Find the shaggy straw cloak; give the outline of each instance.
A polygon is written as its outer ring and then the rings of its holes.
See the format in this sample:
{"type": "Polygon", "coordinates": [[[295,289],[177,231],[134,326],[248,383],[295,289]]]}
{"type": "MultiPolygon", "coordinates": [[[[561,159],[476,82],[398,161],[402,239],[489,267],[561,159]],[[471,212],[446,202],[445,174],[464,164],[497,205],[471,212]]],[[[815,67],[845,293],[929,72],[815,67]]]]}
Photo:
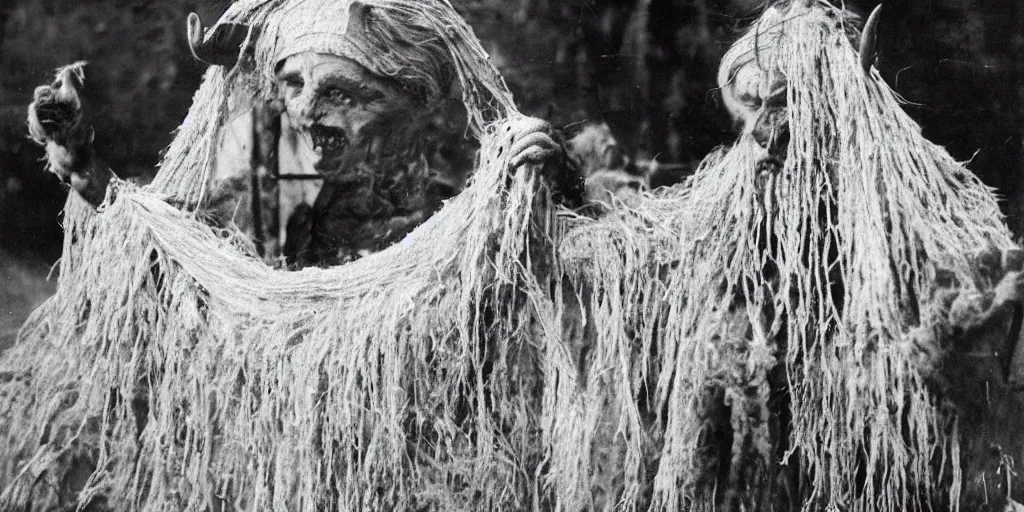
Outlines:
{"type": "MultiPolygon", "coordinates": [[[[68,501],[67,490],[79,490],[79,504],[98,496],[116,510],[206,510],[224,507],[251,510],[405,510],[434,505],[439,509],[522,509],[537,492],[543,449],[538,427],[539,349],[548,337],[557,338],[551,283],[550,208],[532,169],[509,174],[510,143],[524,125],[505,85],[468,27],[446,1],[380,0],[361,3],[299,1],[235,2],[221,22],[240,21],[263,27],[249,58],[235,69],[211,68],[152,186],[141,189],[122,184],[97,214],[73,197],[64,216],[67,235],[57,294],[26,323],[18,345],[3,357],[0,393],[0,476],[3,506],[46,510],[68,501]],[[473,184],[400,244],[348,266],[292,272],[275,271],[198,221],[193,211],[202,205],[218,136],[230,112],[262,100],[275,63],[283,55],[312,48],[327,51],[349,28],[316,21],[317,31],[291,38],[303,21],[356,7],[379,28],[412,28],[443,44],[461,84],[472,130],[481,138],[482,150],[473,184]]],[[[404,72],[411,49],[395,46],[375,55],[371,68],[384,74],[404,72]]]]}
{"type": "MultiPolygon", "coordinates": [[[[413,510],[637,510],[780,509],[911,510],[958,503],[961,479],[956,428],[925,383],[948,330],[949,307],[936,276],[948,274],[965,297],[990,285],[978,279],[970,249],[1013,247],[991,192],[940,148],[927,142],[875,71],[865,77],[839,11],[823,3],[769,10],[726,56],[726,63],[753,56],[788,79],[789,156],[778,172],[758,173],[765,151],[748,137],[707,159],[690,182],[596,221],[557,222],[534,172],[507,170],[509,141],[520,122],[507,91],[471,32],[445,2],[377,0],[370,12],[424,23],[449,46],[483,148],[472,184],[404,242],[346,266],[289,273],[272,270],[194,219],[216,135],[229,109],[253,101],[269,67],[267,31],[255,42],[255,73],[211,69],[153,187],[121,187],[98,214],[72,199],[66,214],[67,237],[58,294],[35,313],[0,368],[0,475],[6,503],[67,499],[48,489],[81,487],[80,500],[102,495],[113,508],[129,510],[413,510]],[[85,482],[60,481],[76,464],[97,468],[85,482]]],[[[228,14],[274,26],[294,2],[237,3],[228,14]]]]}
{"type": "MultiPolygon", "coordinates": [[[[571,232],[562,243],[562,262],[590,288],[591,329],[596,335],[586,383],[566,384],[549,399],[561,403],[555,410],[578,410],[578,416],[559,414],[553,429],[587,439],[596,431],[586,419],[615,416],[626,455],[626,498],[651,474],[653,509],[727,509],[904,510],[957,507],[963,482],[956,421],[936,397],[927,381],[948,345],[951,320],[979,308],[971,302],[991,288],[973,257],[981,247],[1014,248],[992,192],[941,148],[927,142],[875,70],[865,75],[847,35],[849,19],[829,4],[794,2],[768,10],[723,58],[723,70],[749,64],[758,66],[769,83],[781,74],[787,85],[789,141],[782,169],[762,171],[767,152],[746,135],[724,152],[710,156],[686,185],[571,232]],[[645,458],[650,441],[661,453],[645,458]]],[[[585,493],[587,476],[571,469],[578,459],[565,456],[565,467],[552,472],[563,487],[585,493]]],[[[562,441],[553,443],[554,451],[579,445],[562,441]]]]}

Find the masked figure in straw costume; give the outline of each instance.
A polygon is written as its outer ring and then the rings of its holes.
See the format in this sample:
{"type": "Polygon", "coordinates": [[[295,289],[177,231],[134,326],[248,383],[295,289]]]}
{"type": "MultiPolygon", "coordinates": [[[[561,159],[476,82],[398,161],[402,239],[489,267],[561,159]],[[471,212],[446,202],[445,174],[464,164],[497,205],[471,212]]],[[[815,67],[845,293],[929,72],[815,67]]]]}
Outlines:
{"type": "MultiPolygon", "coordinates": [[[[274,82],[267,96],[277,99],[282,111],[277,160],[284,174],[318,174],[324,178],[323,186],[317,181],[283,182],[282,219],[262,219],[267,227],[291,221],[284,253],[297,266],[339,264],[382,249],[402,239],[464,186],[474,156],[470,141],[460,140],[466,131],[466,113],[461,101],[461,86],[442,40],[419,27],[379,23],[368,4],[345,2],[306,2],[289,7],[279,26],[267,27],[279,36],[273,59],[274,82]]],[[[81,118],[82,105],[77,93],[84,75],[76,65],[60,72],[54,84],[38,88],[30,112],[30,127],[35,140],[47,146],[50,169],[66,179],[81,196],[96,206],[103,201],[111,173],[94,155],[89,124],[81,118]]],[[[230,107],[200,210],[212,225],[224,227],[233,225],[252,237],[251,178],[254,113],[248,101],[230,107]]],[[[206,31],[196,14],[189,18],[189,40],[196,59],[227,68],[250,68],[262,27],[247,20],[231,20],[206,31]]],[[[550,137],[548,125],[538,120],[520,137],[515,164],[558,160],[561,150],[550,137]]]]}
{"type": "MultiPolygon", "coordinates": [[[[1024,456],[1016,412],[1021,405],[1007,378],[1020,321],[1022,254],[1003,221],[994,194],[941,148],[927,141],[873,66],[873,16],[856,51],[855,16],[824,1],[792,0],[771,5],[725,55],[718,76],[723,95],[742,132],[734,145],[708,157],[687,185],[650,196],[633,209],[579,227],[562,242],[563,256],[579,287],[587,292],[596,341],[555,400],[566,411],[564,429],[574,422],[579,440],[594,439],[611,423],[621,445],[624,489],[648,489],[654,510],[818,510],[887,511],[952,509],[1003,510],[1022,493],[1012,462],[1024,456]]],[[[601,468],[579,471],[567,466],[556,471],[564,495],[585,494],[601,468]]]]}
{"type": "Polygon", "coordinates": [[[542,461],[539,341],[554,335],[554,266],[549,236],[553,198],[582,196],[582,185],[541,122],[523,117],[471,31],[446,0],[247,0],[234,3],[215,26],[206,31],[192,18],[193,51],[212,65],[152,184],[141,189],[115,179],[95,158],[77,94],[82,68],[64,69],[54,86],[40,89],[30,112],[33,135],[47,147],[50,166],[78,191],[69,198],[59,291],[27,321],[19,341],[0,362],[0,508],[108,507],[119,510],[323,509],[520,509],[539,495],[542,461]],[[203,222],[233,211],[238,200],[235,167],[219,151],[237,113],[272,99],[284,100],[286,136],[316,170],[335,179],[318,195],[307,248],[313,262],[358,260],[345,265],[290,273],[271,269],[203,222]],[[445,194],[428,190],[431,177],[406,159],[415,148],[396,146],[455,91],[461,96],[467,130],[481,141],[471,185],[428,219],[445,194]],[[327,238],[341,231],[366,235],[351,241],[327,238]],[[317,225],[348,221],[345,231],[317,225]]]}

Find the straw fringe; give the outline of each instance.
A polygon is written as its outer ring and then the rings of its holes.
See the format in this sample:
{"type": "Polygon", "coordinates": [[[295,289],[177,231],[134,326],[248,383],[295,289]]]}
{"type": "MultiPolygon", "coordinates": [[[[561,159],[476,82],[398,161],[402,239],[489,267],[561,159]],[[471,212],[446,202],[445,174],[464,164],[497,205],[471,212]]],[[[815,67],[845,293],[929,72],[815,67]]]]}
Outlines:
{"type": "MultiPolygon", "coordinates": [[[[753,36],[772,41],[759,58],[787,77],[790,139],[784,168],[776,174],[756,172],[765,153],[749,136],[707,158],[690,182],[613,211],[599,220],[555,214],[534,171],[508,171],[509,142],[520,121],[504,87],[461,20],[448,35],[470,111],[484,135],[478,169],[470,186],[406,240],[385,251],[338,268],[274,271],[195,219],[216,135],[225,113],[258,93],[247,72],[211,70],[152,188],[121,187],[99,214],[72,198],[66,212],[67,235],[58,293],[28,320],[18,343],[0,362],[0,502],[23,504],[33,489],[37,511],[60,499],[38,482],[58,485],[79,466],[95,467],[78,498],[103,497],[118,510],[206,510],[216,506],[252,510],[688,510],[796,508],[888,511],[956,507],[962,487],[956,424],[929,388],[926,374],[950,331],[937,275],[949,272],[968,295],[981,290],[971,249],[1013,247],[991,191],[940,148],[926,141],[875,71],[865,77],[836,10],[797,2],[783,24],[770,13],[733,50],[747,52],[753,36]],[[183,211],[167,205],[168,197],[187,206],[183,211]]],[[[276,3],[250,2],[254,16],[269,16],[276,3]]],[[[380,3],[408,8],[405,0],[380,3]]]]}

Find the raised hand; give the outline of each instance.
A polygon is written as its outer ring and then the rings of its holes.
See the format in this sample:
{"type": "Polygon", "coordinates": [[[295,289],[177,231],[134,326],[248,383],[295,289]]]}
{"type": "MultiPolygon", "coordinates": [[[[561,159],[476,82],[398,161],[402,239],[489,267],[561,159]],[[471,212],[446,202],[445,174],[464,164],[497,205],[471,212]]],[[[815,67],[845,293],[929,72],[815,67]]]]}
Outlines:
{"type": "Polygon", "coordinates": [[[983,281],[990,283],[990,287],[978,294],[969,296],[965,295],[959,297],[953,304],[950,314],[952,325],[968,329],[989,323],[996,317],[1004,315],[1011,309],[1024,303],[1024,252],[1020,249],[1012,249],[1004,251],[991,247],[979,252],[975,258],[978,276],[983,281]]]}
{"type": "Polygon", "coordinates": [[[558,201],[569,206],[580,206],[585,200],[585,181],[577,166],[567,157],[563,145],[555,141],[550,124],[540,119],[528,118],[523,124],[518,123],[512,136],[509,154],[511,154],[510,167],[515,171],[528,164],[541,166],[543,176],[555,194],[558,201]]]}
{"type": "MultiPolygon", "coordinates": [[[[927,336],[929,350],[938,349],[941,355],[934,361],[943,361],[940,380],[949,383],[982,382],[999,383],[1018,387],[1023,376],[1015,361],[1019,349],[1018,342],[1024,304],[1024,251],[1016,248],[1006,250],[990,247],[978,252],[974,259],[975,267],[974,286],[965,287],[951,273],[940,271],[937,290],[933,301],[938,311],[945,311],[945,322],[938,322],[948,327],[927,336]],[[941,341],[948,335],[951,343],[941,341]]],[[[970,399],[960,396],[963,407],[973,407],[970,399]]]]}
{"type": "Polygon", "coordinates": [[[28,126],[31,138],[46,149],[48,168],[76,191],[87,202],[97,206],[103,201],[112,173],[105,166],[99,165],[95,156],[93,128],[83,121],[83,111],[80,91],[84,83],[84,61],[59,69],[54,80],[50,85],[38,86],[34,93],[34,100],[28,107],[28,126]]]}
{"type": "Polygon", "coordinates": [[[552,139],[550,124],[540,119],[530,118],[513,135],[513,141],[510,152],[512,156],[511,167],[516,169],[526,164],[541,164],[559,154],[563,149],[552,139]]]}

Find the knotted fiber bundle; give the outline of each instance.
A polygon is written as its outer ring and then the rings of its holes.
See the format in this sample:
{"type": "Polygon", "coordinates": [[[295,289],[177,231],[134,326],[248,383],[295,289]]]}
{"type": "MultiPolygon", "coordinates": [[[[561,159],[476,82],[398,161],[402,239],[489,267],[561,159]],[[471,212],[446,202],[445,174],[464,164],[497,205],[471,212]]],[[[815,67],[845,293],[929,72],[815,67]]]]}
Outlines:
{"type": "MultiPolygon", "coordinates": [[[[222,21],[244,21],[264,26],[252,60],[233,70],[210,70],[153,186],[141,189],[122,184],[97,214],[74,198],[65,212],[66,241],[57,293],[28,320],[17,344],[0,362],[0,505],[45,510],[95,498],[116,510],[300,510],[523,509],[536,497],[544,452],[539,426],[542,346],[557,341],[551,209],[535,169],[509,170],[510,145],[523,123],[505,86],[471,32],[447,2],[380,0],[359,4],[385,26],[411,26],[442,41],[459,78],[473,130],[482,138],[478,168],[470,187],[397,246],[342,267],[291,272],[272,270],[233,239],[216,234],[192,213],[202,205],[218,134],[232,110],[260,100],[279,55],[319,41],[289,39],[286,26],[297,26],[291,17],[329,14],[339,2],[298,1],[236,2],[222,21]]],[[[395,66],[404,65],[401,48],[394,48],[395,66]]]]}
{"type": "MultiPolygon", "coordinates": [[[[762,171],[767,152],[746,135],[729,149],[708,158],[687,185],[570,232],[562,245],[563,265],[590,288],[589,305],[595,342],[585,384],[564,387],[552,398],[564,410],[577,403],[582,417],[614,416],[627,454],[626,479],[638,489],[650,484],[653,510],[773,509],[894,511],[957,507],[963,481],[955,422],[929,388],[926,377],[943,345],[947,311],[939,299],[939,273],[950,272],[965,291],[974,292],[991,285],[977,280],[972,256],[980,247],[1013,247],[993,193],[942,149],[926,140],[875,70],[865,75],[850,39],[849,16],[826,3],[798,1],[769,9],[724,57],[723,69],[751,61],[767,79],[785,78],[789,140],[782,169],[762,171]],[[600,399],[612,395],[614,410],[600,399]]],[[[562,479],[563,487],[586,493],[586,480],[562,479]]],[[[562,414],[554,421],[567,431],[578,419],[562,414]]],[[[590,428],[576,434],[584,440],[598,429],[581,421],[590,428]]]]}

